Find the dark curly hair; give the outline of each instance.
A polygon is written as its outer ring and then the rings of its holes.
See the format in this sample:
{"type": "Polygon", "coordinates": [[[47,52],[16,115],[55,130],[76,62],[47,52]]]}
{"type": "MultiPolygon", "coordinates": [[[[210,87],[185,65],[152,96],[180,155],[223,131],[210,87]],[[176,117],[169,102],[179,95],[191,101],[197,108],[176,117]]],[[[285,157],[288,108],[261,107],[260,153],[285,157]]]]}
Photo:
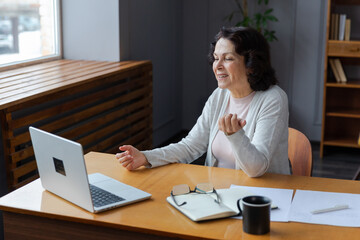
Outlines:
{"type": "Polygon", "coordinates": [[[268,43],[261,33],[254,29],[249,27],[222,27],[219,33],[215,37],[215,41],[211,43],[209,54],[208,53],[209,63],[212,65],[214,61],[214,57],[213,55],[217,41],[222,38],[229,40],[234,44],[236,53],[242,56],[244,56],[245,66],[247,70],[247,75],[250,86],[254,91],[263,91],[268,89],[272,85],[277,84],[277,81],[274,70],[271,65],[270,56],[270,48],[268,43]]]}

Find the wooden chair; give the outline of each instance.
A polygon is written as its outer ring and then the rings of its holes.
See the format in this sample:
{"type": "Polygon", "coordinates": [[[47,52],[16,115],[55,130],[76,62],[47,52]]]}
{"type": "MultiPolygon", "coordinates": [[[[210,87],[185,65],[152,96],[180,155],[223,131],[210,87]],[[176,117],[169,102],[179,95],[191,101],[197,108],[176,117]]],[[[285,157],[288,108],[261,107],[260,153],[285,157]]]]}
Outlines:
{"type": "Polygon", "coordinates": [[[292,174],[300,176],[311,176],[312,172],[312,150],[310,142],[304,134],[297,130],[289,127],[288,148],[288,157],[291,163],[292,167],[292,174]]]}

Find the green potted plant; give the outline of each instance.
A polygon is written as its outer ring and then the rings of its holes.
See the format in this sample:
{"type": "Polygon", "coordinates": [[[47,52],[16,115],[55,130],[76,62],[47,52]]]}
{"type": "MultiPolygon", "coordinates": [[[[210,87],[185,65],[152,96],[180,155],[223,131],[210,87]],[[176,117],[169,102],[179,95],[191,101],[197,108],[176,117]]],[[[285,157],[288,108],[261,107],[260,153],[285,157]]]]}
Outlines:
{"type": "Polygon", "coordinates": [[[278,20],[273,14],[273,8],[268,8],[269,0],[258,0],[257,3],[262,8],[259,12],[255,12],[254,14],[250,16],[248,10],[248,4],[247,0],[234,0],[235,4],[236,4],[237,8],[227,16],[224,19],[230,22],[235,18],[239,19],[235,24],[235,26],[239,26],[252,27],[256,29],[263,34],[266,39],[270,42],[276,40],[275,31],[270,29],[269,30],[268,22],[277,22],[278,20]]]}

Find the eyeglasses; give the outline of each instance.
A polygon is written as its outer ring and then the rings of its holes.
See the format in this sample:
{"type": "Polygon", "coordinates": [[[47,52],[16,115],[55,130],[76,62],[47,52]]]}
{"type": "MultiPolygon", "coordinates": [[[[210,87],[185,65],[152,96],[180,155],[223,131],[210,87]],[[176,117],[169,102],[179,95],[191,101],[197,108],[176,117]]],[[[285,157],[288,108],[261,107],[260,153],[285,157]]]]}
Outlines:
{"type": "Polygon", "coordinates": [[[186,201],[180,204],[176,201],[175,196],[187,194],[191,193],[208,194],[215,193],[217,199],[214,199],[215,202],[219,204],[220,203],[220,199],[218,194],[215,189],[211,183],[200,183],[199,185],[198,183],[194,190],[191,190],[189,186],[187,184],[183,184],[174,186],[171,192],[171,195],[173,200],[177,206],[182,206],[186,204],[187,203],[186,201]]]}

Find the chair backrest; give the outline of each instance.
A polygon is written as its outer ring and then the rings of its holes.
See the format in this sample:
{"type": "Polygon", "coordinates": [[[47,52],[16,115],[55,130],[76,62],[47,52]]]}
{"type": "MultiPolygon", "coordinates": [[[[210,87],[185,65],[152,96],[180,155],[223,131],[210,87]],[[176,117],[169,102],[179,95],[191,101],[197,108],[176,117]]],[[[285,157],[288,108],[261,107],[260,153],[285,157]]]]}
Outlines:
{"type": "Polygon", "coordinates": [[[289,127],[288,148],[288,157],[291,163],[292,167],[292,174],[300,176],[311,176],[312,172],[312,150],[310,142],[304,134],[297,130],[289,127]]]}

